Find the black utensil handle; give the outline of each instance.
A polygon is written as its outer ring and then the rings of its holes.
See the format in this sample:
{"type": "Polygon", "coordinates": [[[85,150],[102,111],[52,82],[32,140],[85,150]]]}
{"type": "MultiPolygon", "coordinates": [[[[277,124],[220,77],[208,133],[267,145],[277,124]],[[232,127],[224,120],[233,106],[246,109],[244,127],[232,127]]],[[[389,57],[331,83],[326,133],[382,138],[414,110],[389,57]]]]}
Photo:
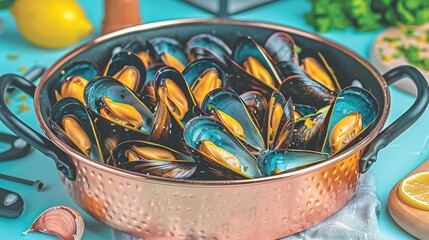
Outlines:
{"type": "Polygon", "coordinates": [[[10,148],[4,152],[0,152],[0,162],[20,158],[26,155],[29,151],[31,147],[31,145],[27,143],[27,142],[20,138],[15,136],[3,133],[0,133],[0,141],[6,143],[10,144],[10,148]]]}
{"type": "Polygon", "coordinates": [[[1,188],[0,189],[0,217],[14,218],[18,217],[22,213],[24,206],[24,202],[21,196],[20,197],[17,193],[1,188]]]}
{"type": "Polygon", "coordinates": [[[429,102],[429,87],[423,75],[415,68],[411,66],[399,66],[387,72],[383,76],[386,81],[390,85],[407,76],[415,85],[417,89],[417,94],[416,99],[412,106],[403,114],[386,128],[368,145],[367,150],[363,155],[360,161],[360,172],[365,173],[376,159],[377,157],[378,151],[386,146],[399,135],[411,126],[424,112],[429,102]]]}
{"type": "Polygon", "coordinates": [[[74,180],[76,176],[75,167],[73,164],[59,148],[49,140],[34,130],[24,123],[13,114],[8,107],[5,101],[7,90],[11,85],[22,90],[29,95],[33,97],[36,89],[35,85],[19,75],[13,74],[6,74],[0,77],[0,120],[11,130],[20,137],[29,143],[47,156],[52,158],[55,162],[58,170],[62,172],[69,180],[74,180]]]}

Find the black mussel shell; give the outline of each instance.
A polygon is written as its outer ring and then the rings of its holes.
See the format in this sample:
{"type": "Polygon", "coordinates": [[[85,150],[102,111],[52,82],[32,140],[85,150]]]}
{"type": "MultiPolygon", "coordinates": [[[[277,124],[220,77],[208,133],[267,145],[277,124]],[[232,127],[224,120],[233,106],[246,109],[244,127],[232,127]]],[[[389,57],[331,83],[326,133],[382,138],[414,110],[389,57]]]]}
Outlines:
{"type": "Polygon", "coordinates": [[[146,46],[148,50],[150,57],[157,63],[162,63],[171,67],[173,67],[182,72],[188,63],[189,62],[187,57],[183,50],[183,46],[176,39],[165,37],[156,37],[148,40],[146,46]]]}
{"type": "Polygon", "coordinates": [[[139,57],[134,53],[130,51],[121,51],[113,55],[104,72],[105,76],[113,77],[125,68],[129,68],[134,70],[137,76],[134,76],[137,78],[135,83],[128,82],[127,79],[121,80],[120,81],[136,93],[140,94],[143,88],[146,78],[146,70],[145,66],[139,57]]]}
{"type": "Polygon", "coordinates": [[[265,123],[265,120],[266,112],[268,108],[268,103],[266,99],[260,92],[254,91],[250,91],[244,93],[240,95],[240,97],[246,105],[249,112],[252,116],[259,129],[262,129],[265,123]]]}
{"type": "Polygon", "coordinates": [[[276,90],[276,88],[268,85],[258,79],[254,77],[248,73],[232,59],[228,57],[225,57],[226,62],[228,67],[229,76],[228,77],[227,86],[231,88],[239,94],[243,94],[250,91],[256,91],[260,93],[267,99],[271,96],[272,92],[276,90]]]}
{"type": "MultiPolygon", "coordinates": [[[[120,82],[113,78],[102,76],[92,79],[85,89],[85,102],[88,108],[96,114],[102,119],[114,124],[130,130],[139,132],[145,135],[149,135],[151,133],[154,122],[154,116],[150,110],[138,97],[134,92],[120,82]],[[123,122],[115,121],[108,119],[102,115],[102,110],[115,115],[115,112],[110,109],[106,104],[105,99],[110,99],[112,105],[119,106],[120,113],[116,116],[123,116],[122,111],[123,113],[134,115],[122,106],[124,104],[134,111],[140,113],[141,126],[132,126],[123,122]]],[[[137,116],[129,116],[132,117],[137,119],[137,116]]]]}
{"type": "Polygon", "coordinates": [[[259,61],[262,65],[269,73],[274,83],[274,88],[276,88],[281,84],[281,79],[277,72],[277,70],[270,56],[265,50],[262,46],[261,46],[249,36],[241,36],[234,42],[233,60],[237,63],[243,68],[244,64],[248,57],[253,57],[259,61]]]}
{"type": "Polygon", "coordinates": [[[115,149],[112,154],[112,158],[118,168],[155,176],[181,179],[193,177],[197,169],[197,163],[190,157],[165,146],[145,141],[132,140],[120,143],[115,149]]]}
{"type": "Polygon", "coordinates": [[[236,179],[261,177],[261,175],[255,158],[237,138],[220,122],[208,117],[196,117],[187,123],[184,129],[183,136],[190,154],[197,161],[200,166],[220,179],[236,179]]]}
{"type": "Polygon", "coordinates": [[[98,66],[94,63],[90,61],[84,60],[78,60],[80,61],[75,61],[66,66],[65,68],[60,71],[60,74],[56,84],[55,91],[56,102],[57,101],[65,97],[73,97],[77,98],[83,102],[83,96],[78,96],[74,94],[65,96],[62,96],[60,88],[61,88],[62,84],[71,83],[69,82],[74,81],[78,77],[83,79],[79,81],[79,86],[80,84],[82,89],[81,93],[83,93],[83,89],[86,85],[88,81],[99,75],[100,73],[98,66]]]}
{"type": "MultiPolygon", "coordinates": [[[[351,86],[343,89],[338,95],[335,101],[331,106],[327,114],[327,116],[323,125],[324,127],[323,131],[321,132],[322,136],[321,140],[324,144],[320,150],[331,155],[331,151],[329,145],[329,137],[333,128],[338,122],[351,113],[358,112],[362,119],[362,129],[347,146],[351,146],[355,143],[363,139],[372,130],[373,124],[378,115],[380,110],[378,102],[372,94],[366,89],[351,86]]],[[[338,151],[336,154],[342,151],[338,151]]]]}
{"type": "Polygon", "coordinates": [[[250,147],[255,150],[260,151],[264,149],[264,140],[260,131],[254,121],[245,104],[237,93],[230,89],[226,88],[218,88],[209,93],[202,104],[202,110],[210,115],[214,116],[227,128],[233,133],[236,138],[240,139],[245,145],[250,147]]]}
{"type": "Polygon", "coordinates": [[[298,56],[296,50],[296,45],[292,37],[288,34],[284,32],[276,32],[267,39],[265,43],[264,48],[272,58],[274,63],[276,64],[280,62],[293,62],[298,64],[298,56]]]}
{"type": "Polygon", "coordinates": [[[207,94],[211,91],[222,86],[226,85],[227,77],[225,68],[223,64],[219,63],[215,60],[210,58],[197,59],[199,60],[194,61],[187,66],[183,72],[183,76],[188,84],[199,106],[201,106],[202,102],[207,94]]]}
{"type": "Polygon", "coordinates": [[[309,77],[318,82],[324,86],[332,92],[339,93],[342,89],[335,75],[333,70],[325,58],[322,53],[314,49],[309,48],[302,51],[300,55],[300,64],[301,66],[309,77]]]}
{"type": "Polygon", "coordinates": [[[317,108],[317,109],[331,104],[335,99],[335,94],[317,82],[305,76],[295,75],[284,80],[280,87],[279,91],[283,94],[285,98],[291,97],[293,102],[298,104],[302,104],[312,106],[317,108]]]}
{"type": "Polygon", "coordinates": [[[167,66],[160,69],[157,73],[155,77],[155,88],[157,96],[158,101],[164,101],[164,103],[167,107],[171,114],[177,122],[182,128],[187,122],[195,116],[194,109],[198,106],[188,84],[181,73],[176,69],[172,67],[167,66]]]}
{"type": "Polygon", "coordinates": [[[268,103],[268,108],[265,123],[264,132],[266,148],[269,149],[287,149],[289,145],[293,135],[294,124],[293,105],[291,99],[286,100],[280,92],[274,91],[268,103]]]}
{"type": "Polygon", "coordinates": [[[220,62],[225,63],[224,56],[231,56],[232,52],[230,48],[222,40],[215,36],[210,34],[198,34],[193,37],[187,41],[185,48],[185,52],[187,53],[189,59],[192,61],[202,58],[206,58],[208,57],[213,58],[220,62]]]}
{"type": "Polygon", "coordinates": [[[55,103],[51,110],[49,119],[52,130],[55,132],[60,139],[75,149],[87,156],[97,161],[105,162],[106,158],[104,156],[106,152],[103,153],[100,142],[99,132],[93,123],[93,119],[85,106],[80,101],[75,98],[68,97],[62,99],[55,103]],[[66,120],[68,120],[68,124],[64,124],[66,120]],[[65,125],[69,126],[66,131],[65,125]],[[80,139],[81,144],[77,143],[80,139]],[[75,134],[74,136],[70,136],[70,134],[75,134]]]}
{"type": "Polygon", "coordinates": [[[158,70],[167,65],[161,64],[153,64],[148,67],[147,72],[146,79],[144,84],[143,89],[140,95],[140,98],[145,105],[153,112],[155,112],[155,108],[157,104],[157,97],[155,89],[155,76],[158,70]]]}

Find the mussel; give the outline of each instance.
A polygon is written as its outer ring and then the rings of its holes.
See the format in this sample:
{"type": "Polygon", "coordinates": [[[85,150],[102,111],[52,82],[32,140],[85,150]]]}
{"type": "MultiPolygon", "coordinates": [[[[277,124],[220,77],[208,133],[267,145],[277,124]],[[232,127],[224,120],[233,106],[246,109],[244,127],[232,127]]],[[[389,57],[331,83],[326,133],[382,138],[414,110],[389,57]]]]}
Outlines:
{"type": "Polygon", "coordinates": [[[116,166],[123,169],[141,173],[163,177],[176,178],[182,179],[185,178],[189,178],[193,176],[197,169],[197,164],[192,158],[179,152],[165,146],[145,141],[132,140],[120,143],[115,149],[112,154],[113,161],[116,163],[116,166]]]}
{"type": "Polygon", "coordinates": [[[295,63],[297,66],[299,61],[296,49],[296,45],[292,37],[288,34],[284,32],[276,32],[267,39],[265,43],[264,48],[272,58],[274,63],[279,65],[283,63],[295,63]]]}
{"type": "Polygon", "coordinates": [[[202,104],[202,109],[207,113],[216,117],[224,126],[230,130],[232,134],[239,139],[245,144],[257,151],[260,151],[264,149],[264,140],[261,133],[253,120],[253,118],[248,111],[246,106],[240,97],[233,90],[226,88],[218,88],[209,93],[202,104]]]}
{"type": "Polygon", "coordinates": [[[231,75],[228,81],[228,86],[234,89],[237,93],[241,94],[247,91],[258,91],[267,98],[269,98],[272,92],[278,89],[278,88],[281,83],[281,79],[268,53],[256,42],[251,38],[247,36],[242,36],[236,40],[232,58],[226,57],[225,58],[229,71],[231,75]]]}
{"type": "Polygon", "coordinates": [[[312,49],[304,49],[300,55],[301,61],[301,67],[305,72],[307,76],[316,81],[327,88],[331,92],[339,93],[342,89],[331,67],[325,58],[321,53],[316,50],[312,49]]]}
{"type": "Polygon", "coordinates": [[[185,68],[183,72],[183,76],[190,87],[195,99],[200,107],[202,103],[207,94],[211,91],[225,85],[227,79],[226,72],[223,65],[210,58],[203,58],[192,62],[185,68]]]}
{"type": "Polygon", "coordinates": [[[317,108],[317,109],[331,104],[335,99],[336,95],[331,91],[324,86],[317,82],[311,79],[306,76],[298,75],[287,77],[280,86],[279,91],[287,98],[291,97],[293,102],[298,104],[302,104],[312,106],[317,108]]]}
{"type": "Polygon", "coordinates": [[[151,64],[147,69],[146,79],[144,84],[143,89],[140,95],[141,100],[142,100],[149,109],[154,112],[157,104],[157,95],[155,89],[155,76],[158,70],[165,66],[164,64],[151,64]]]}
{"type": "Polygon", "coordinates": [[[104,76],[109,76],[116,79],[122,83],[133,91],[138,94],[141,92],[146,79],[146,70],[145,66],[139,57],[134,53],[130,51],[121,51],[113,55],[106,68],[104,72],[104,76]]]}
{"type": "Polygon", "coordinates": [[[99,139],[100,139],[99,132],[93,123],[93,119],[85,106],[80,101],[75,98],[68,97],[62,99],[55,103],[50,113],[50,123],[51,127],[58,137],[66,143],[83,154],[101,162],[105,162],[105,158],[101,146],[99,139]]]}
{"type": "Polygon", "coordinates": [[[162,63],[168,66],[176,68],[180,72],[182,72],[187,64],[188,64],[188,60],[186,55],[183,51],[182,45],[176,40],[172,38],[162,37],[157,37],[148,40],[146,45],[150,56],[156,63],[162,63]]]}
{"type": "Polygon", "coordinates": [[[129,129],[141,132],[146,135],[150,134],[154,121],[154,117],[152,113],[139,99],[130,89],[115,79],[108,77],[97,77],[90,82],[85,89],[85,101],[88,108],[101,117],[108,120],[110,122],[129,129]]]}
{"type": "Polygon", "coordinates": [[[223,40],[211,34],[198,34],[188,40],[184,49],[178,40],[166,37],[157,37],[147,40],[145,46],[139,40],[114,48],[112,56],[101,77],[96,64],[86,61],[75,61],[61,71],[52,101],[57,102],[51,112],[49,121],[53,130],[63,141],[83,154],[99,161],[127,170],[160,177],[217,180],[254,178],[288,172],[316,164],[344,151],[349,146],[366,137],[371,130],[378,115],[379,107],[373,95],[363,88],[349,87],[342,89],[332,68],[323,54],[317,50],[305,49],[298,54],[298,48],[291,36],[283,32],[276,32],[268,38],[263,47],[249,36],[242,36],[236,39],[232,51],[223,40]]]}
{"type": "Polygon", "coordinates": [[[264,125],[265,121],[265,115],[268,108],[268,104],[266,99],[260,92],[254,91],[250,91],[244,93],[240,95],[240,97],[243,101],[247,107],[248,110],[254,119],[255,123],[258,125],[258,129],[262,129],[264,125]]]}
{"type": "Polygon", "coordinates": [[[155,77],[155,88],[159,101],[162,101],[167,107],[171,114],[178,123],[182,127],[191,119],[195,116],[195,108],[198,108],[197,104],[193,95],[189,87],[182,74],[176,69],[172,67],[167,66],[160,69],[157,73],[155,77]]]}
{"type": "Polygon", "coordinates": [[[223,41],[217,37],[211,34],[198,34],[193,37],[187,41],[185,48],[185,52],[187,53],[188,57],[191,62],[201,58],[213,58],[220,62],[225,63],[224,56],[231,56],[232,52],[230,48],[223,41]]]}
{"type": "Polygon", "coordinates": [[[126,51],[130,51],[136,54],[140,59],[144,65],[146,69],[151,65],[153,64],[153,61],[147,52],[143,45],[140,41],[133,41],[125,45],[121,48],[121,50],[126,51]]]}
{"type": "Polygon", "coordinates": [[[353,141],[356,141],[365,137],[370,128],[377,117],[379,112],[379,106],[377,101],[373,95],[368,91],[362,88],[354,87],[347,87],[340,92],[335,101],[330,108],[325,120],[323,124],[324,128],[320,139],[323,144],[320,150],[331,155],[332,156],[338,153],[353,141]]]}
{"type": "Polygon", "coordinates": [[[256,159],[236,137],[220,122],[211,118],[202,116],[203,117],[196,117],[189,121],[185,127],[183,135],[191,156],[196,160],[201,168],[205,168],[217,178],[226,179],[230,179],[253,178],[262,176],[258,168],[256,159]]]}
{"type": "Polygon", "coordinates": [[[98,67],[95,63],[84,60],[71,62],[67,67],[60,71],[60,76],[55,90],[56,102],[63,98],[69,97],[73,97],[84,103],[83,96],[84,89],[88,82],[90,80],[100,74],[99,73],[98,67]]]}
{"type": "Polygon", "coordinates": [[[280,92],[274,91],[270,99],[268,104],[268,108],[264,131],[266,138],[265,142],[267,149],[286,149],[289,145],[293,135],[294,124],[293,109],[293,105],[291,99],[286,100],[280,92]]]}

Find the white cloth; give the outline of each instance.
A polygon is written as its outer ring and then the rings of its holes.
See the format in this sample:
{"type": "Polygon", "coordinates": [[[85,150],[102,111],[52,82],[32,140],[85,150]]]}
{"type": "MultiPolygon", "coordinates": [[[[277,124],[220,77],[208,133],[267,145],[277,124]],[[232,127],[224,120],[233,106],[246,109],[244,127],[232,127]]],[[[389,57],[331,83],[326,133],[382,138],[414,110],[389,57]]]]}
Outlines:
{"type": "Polygon", "coordinates": [[[281,239],[284,240],[305,240],[328,239],[340,239],[345,240],[349,239],[354,240],[372,240],[379,239],[379,229],[377,216],[381,209],[381,203],[377,195],[377,188],[375,175],[370,171],[361,175],[360,185],[356,195],[352,198],[348,204],[335,214],[321,223],[300,233],[281,239]]]}

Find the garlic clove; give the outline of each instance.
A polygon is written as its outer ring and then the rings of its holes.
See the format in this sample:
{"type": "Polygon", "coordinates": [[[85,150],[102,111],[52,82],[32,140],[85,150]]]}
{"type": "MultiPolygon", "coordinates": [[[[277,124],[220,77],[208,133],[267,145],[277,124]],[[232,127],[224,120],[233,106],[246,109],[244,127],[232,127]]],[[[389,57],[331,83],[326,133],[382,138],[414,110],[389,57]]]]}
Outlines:
{"type": "Polygon", "coordinates": [[[38,232],[57,236],[63,240],[79,240],[82,238],[85,226],[83,218],[77,210],[70,207],[64,206],[56,206],[46,210],[35,220],[30,228],[22,234],[26,235],[30,232],[38,232]]]}

